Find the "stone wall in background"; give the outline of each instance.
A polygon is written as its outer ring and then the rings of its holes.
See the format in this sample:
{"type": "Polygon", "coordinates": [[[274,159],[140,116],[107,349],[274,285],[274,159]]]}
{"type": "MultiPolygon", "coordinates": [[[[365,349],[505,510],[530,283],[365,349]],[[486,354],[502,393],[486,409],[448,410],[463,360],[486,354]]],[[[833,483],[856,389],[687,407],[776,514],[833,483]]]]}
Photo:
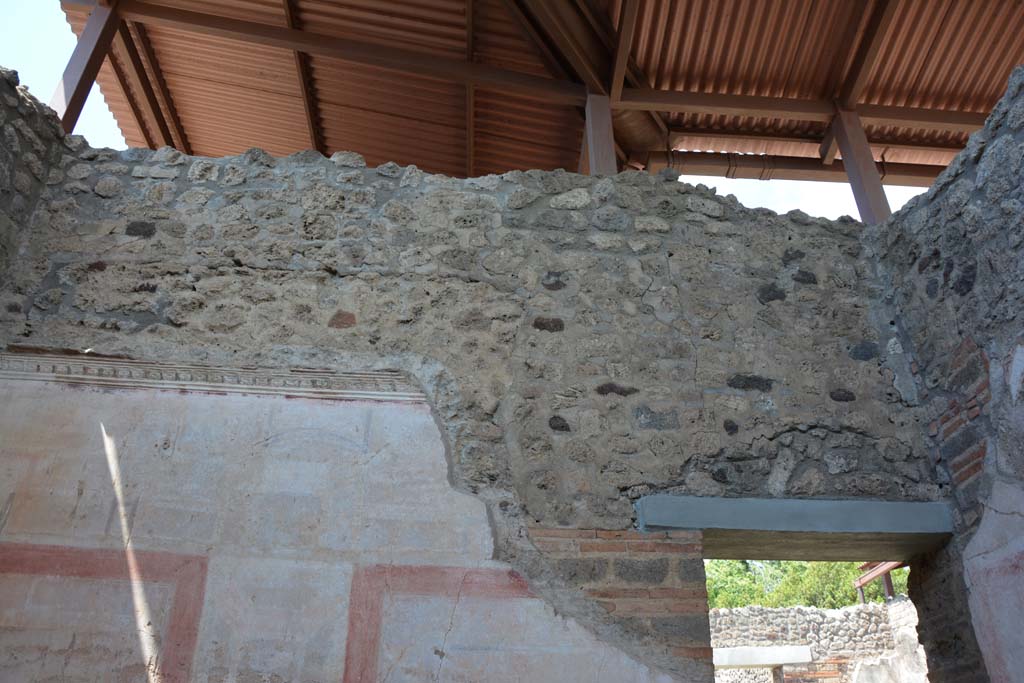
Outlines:
{"type": "Polygon", "coordinates": [[[893,648],[893,638],[887,606],[881,603],[870,603],[841,609],[828,610],[808,607],[775,608],[751,607],[710,610],[710,621],[713,647],[769,646],[779,645],[810,645],[815,659],[837,654],[856,655],[877,654],[893,648]]]}
{"type": "Polygon", "coordinates": [[[969,145],[927,191],[884,224],[868,230],[864,241],[879,264],[879,277],[896,318],[904,349],[913,359],[927,426],[926,444],[943,488],[948,488],[959,510],[957,541],[916,565],[911,573],[911,594],[921,608],[921,634],[929,654],[929,670],[947,680],[984,680],[984,666],[993,681],[1014,680],[1024,668],[1024,642],[1016,626],[1024,609],[1024,319],[1024,186],[1024,69],[1012,75],[1007,92],[990,116],[985,128],[971,136],[969,145]],[[945,600],[928,600],[928,596],[942,594],[945,600]],[[976,654],[980,643],[984,665],[976,654]]]}
{"type": "MultiPolygon", "coordinates": [[[[885,603],[873,603],[832,610],[802,607],[784,608],[747,607],[731,609],[715,609],[710,612],[711,640],[713,647],[767,647],[787,645],[810,645],[813,663],[809,665],[789,665],[782,668],[780,681],[792,683],[825,679],[849,683],[926,683],[927,677],[924,651],[916,636],[917,614],[913,603],[904,597],[885,603]]],[[[772,670],[765,668],[751,669],[716,669],[716,683],[772,683],[772,670]]]]}

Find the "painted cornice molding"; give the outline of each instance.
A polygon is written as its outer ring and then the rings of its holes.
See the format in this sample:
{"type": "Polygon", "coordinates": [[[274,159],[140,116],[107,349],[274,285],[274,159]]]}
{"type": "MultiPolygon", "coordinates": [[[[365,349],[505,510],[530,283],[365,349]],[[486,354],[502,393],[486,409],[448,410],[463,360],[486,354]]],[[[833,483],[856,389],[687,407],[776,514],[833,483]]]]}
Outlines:
{"type": "Polygon", "coordinates": [[[338,372],[302,369],[276,370],[253,368],[230,368],[153,362],[93,356],[86,354],[64,355],[0,352],[0,379],[42,381],[111,388],[148,389],[224,394],[270,395],[331,400],[360,400],[414,402],[425,402],[427,397],[402,372],[390,370],[379,370],[360,372],[338,372]]]}

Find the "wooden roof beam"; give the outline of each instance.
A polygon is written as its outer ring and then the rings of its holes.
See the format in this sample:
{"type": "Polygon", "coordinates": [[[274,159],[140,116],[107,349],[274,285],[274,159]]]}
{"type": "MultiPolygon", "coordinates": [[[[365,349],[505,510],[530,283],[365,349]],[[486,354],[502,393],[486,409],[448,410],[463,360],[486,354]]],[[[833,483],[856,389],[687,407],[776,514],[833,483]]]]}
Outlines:
{"type": "Polygon", "coordinates": [[[839,104],[844,109],[851,109],[855,108],[867,84],[870,75],[875,65],[882,46],[893,27],[898,0],[878,0],[869,20],[862,39],[854,56],[853,62],[840,91],[839,104]]]}
{"type": "MultiPolygon", "coordinates": [[[[841,182],[849,182],[843,162],[839,160],[830,166],[823,166],[818,158],[749,154],[738,154],[703,152],[667,152],[663,150],[647,152],[646,167],[649,172],[655,173],[665,168],[673,168],[684,174],[767,180],[775,179],[841,182]]],[[[885,163],[878,162],[875,167],[885,184],[921,187],[929,187],[945,167],[936,165],[885,163]]]]}
{"type": "Polygon", "coordinates": [[[119,26],[113,42],[113,49],[116,53],[125,57],[124,67],[133,91],[139,96],[139,103],[147,127],[152,126],[150,129],[159,145],[173,147],[175,142],[139,52],[126,22],[122,21],[119,26]]]}
{"type": "Polygon", "coordinates": [[[136,0],[122,0],[118,10],[128,19],[274,47],[337,58],[345,61],[393,69],[450,82],[458,82],[490,87],[555,104],[586,105],[586,88],[576,83],[539,77],[505,69],[380,45],[198,12],[166,7],[136,0]]]}
{"type": "Polygon", "coordinates": [[[610,78],[610,96],[613,101],[620,100],[631,52],[633,36],[637,21],[639,5],[639,0],[624,0],[620,12],[618,33],[614,52],[613,69],[610,78]]]}
{"type": "Polygon", "coordinates": [[[176,141],[174,146],[186,154],[192,155],[192,149],[179,117],[168,87],[164,78],[145,27],[141,24],[133,22],[128,26],[139,47],[140,54],[147,69],[152,76],[156,95],[167,116],[167,122],[176,141]]]}
{"type": "MultiPolygon", "coordinates": [[[[613,108],[625,110],[648,110],[822,122],[829,123],[835,113],[834,104],[824,100],[798,99],[669,91],[646,88],[624,88],[621,101],[613,103],[613,108]]],[[[987,115],[979,113],[911,108],[877,105],[862,105],[856,109],[865,125],[901,127],[956,132],[972,132],[983,127],[987,115]]]]}
{"type": "MultiPolygon", "coordinates": [[[[473,84],[467,84],[465,90],[465,131],[466,145],[465,149],[466,177],[472,177],[476,174],[474,160],[475,154],[475,90],[473,84]]],[[[466,58],[467,62],[475,62],[474,41],[474,0],[465,0],[466,58]]]]}
{"type": "Polygon", "coordinates": [[[549,2],[545,0],[518,0],[518,4],[526,9],[550,40],[558,55],[566,62],[585,85],[589,93],[604,95],[608,94],[606,82],[607,76],[610,72],[610,59],[599,37],[577,16],[572,2],[549,2]]]}
{"type": "MultiPolygon", "coordinates": [[[[319,109],[312,86],[308,57],[306,53],[296,50],[293,54],[307,125],[311,148],[325,155],[326,151],[319,125],[319,109]]],[[[299,28],[293,0],[282,0],[282,4],[287,28],[292,29],[299,28]]]]}
{"type": "MultiPolygon", "coordinates": [[[[670,131],[669,144],[672,149],[680,148],[682,139],[691,138],[724,139],[742,141],[772,143],[790,143],[820,146],[822,137],[814,134],[793,135],[725,130],[701,129],[692,129],[673,127],[670,131]]],[[[961,145],[940,145],[920,144],[909,142],[890,142],[884,139],[869,139],[869,144],[873,147],[895,150],[956,154],[962,150],[961,145]]]]}
{"type": "Polygon", "coordinates": [[[95,6],[90,15],[49,104],[56,112],[66,133],[72,133],[100,68],[109,51],[121,19],[116,5],[109,6],[95,6]]]}

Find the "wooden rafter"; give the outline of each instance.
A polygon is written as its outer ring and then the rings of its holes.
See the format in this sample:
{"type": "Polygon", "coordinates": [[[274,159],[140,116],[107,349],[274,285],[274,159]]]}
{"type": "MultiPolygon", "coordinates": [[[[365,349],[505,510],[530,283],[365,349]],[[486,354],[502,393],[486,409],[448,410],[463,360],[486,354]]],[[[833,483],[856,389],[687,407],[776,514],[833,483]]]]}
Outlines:
{"type": "MultiPolygon", "coordinates": [[[[326,150],[319,124],[319,115],[317,102],[313,91],[308,54],[295,49],[293,53],[307,125],[311,148],[325,155],[326,150]]],[[[293,0],[282,0],[283,9],[285,16],[286,24],[289,29],[296,29],[300,28],[293,0]]]]}
{"type": "Polygon", "coordinates": [[[633,37],[638,16],[639,0],[624,0],[619,18],[618,31],[613,60],[613,68],[610,78],[610,96],[612,101],[620,100],[627,69],[629,63],[633,37]]]}
{"type": "Polygon", "coordinates": [[[862,93],[867,84],[867,80],[876,63],[881,47],[892,27],[897,5],[897,0],[878,0],[853,59],[853,63],[841,89],[839,97],[840,106],[845,109],[852,109],[856,107],[862,93]]]}
{"type": "Polygon", "coordinates": [[[131,22],[129,28],[133,35],[143,61],[152,78],[156,94],[161,106],[167,115],[167,119],[176,142],[174,146],[181,151],[191,155],[192,151],[190,144],[179,117],[168,87],[162,73],[146,29],[142,24],[131,22]]]}
{"type": "Polygon", "coordinates": [[[109,51],[121,20],[116,6],[95,6],[92,11],[52,98],[50,104],[60,118],[63,129],[69,134],[73,131],[98,72],[109,51]]]}
{"type": "MultiPolygon", "coordinates": [[[[467,83],[465,89],[465,104],[466,120],[465,127],[466,147],[465,151],[466,163],[466,176],[471,177],[475,175],[475,90],[472,84],[467,83]]],[[[466,62],[475,62],[474,43],[474,0],[466,0],[465,4],[466,22],[466,62]]]]}
{"type": "MultiPolygon", "coordinates": [[[[537,50],[541,60],[552,77],[567,81],[570,77],[569,69],[564,65],[516,0],[505,0],[504,5],[518,25],[529,43],[537,50]]],[[[584,128],[578,165],[579,172],[583,173],[587,167],[586,140],[586,117],[584,107],[578,107],[577,112],[584,128]]],[[[627,161],[627,154],[616,141],[615,150],[617,159],[623,162],[627,161]]]]}
{"type": "MultiPolygon", "coordinates": [[[[829,123],[836,110],[831,102],[824,100],[781,98],[739,95],[696,93],[640,88],[624,88],[621,101],[613,103],[613,108],[628,110],[653,110],[703,114],[756,117],[829,123]]],[[[861,105],[857,110],[865,125],[894,126],[955,132],[972,132],[984,126],[986,115],[978,113],[873,105],[861,105]]]]}
{"type": "Polygon", "coordinates": [[[127,76],[123,67],[115,55],[110,54],[108,62],[111,66],[119,86],[124,95],[132,114],[136,127],[141,133],[148,148],[156,148],[156,142],[149,131],[144,121],[143,115],[136,101],[136,98],[131,95],[131,91],[127,76]]]}
{"type": "MultiPolygon", "coordinates": [[[[646,169],[653,173],[670,166],[684,174],[767,180],[773,179],[848,182],[847,172],[841,160],[830,166],[822,165],[817,158],[791,157],[767,155],[702,152],[667,152],[658,150],[649,152],[646,156],[646,169]]],[[[891,163],[875,163],[877,171],[886,184],[920,187],[928,187],[945,167],[934,165],[891,163]]]]}
{"type": "Polygon", "coordinates": [[[550,41],[557,55],[561,57],[585,85],[589,93],[607,95],[607,80],[611,64],[609,56],[599,37],[585,26],[576,13],[572,2],[548,2],[544,0],[517,0],[537,22],[550,41]]]}
{"type": "Polygon", "coordinates": [[[139,52],[126,22],[122,21],[119,26],[113,42],[113,50],[117,54],[125,57],[124,67],[133,91],[141,96],[140,108],[143,113],[147,126],[152,126],[153,136],[160,146],[174,146],[174,140],[139,52]]]}
{"type": "Polygon", "coordinates": [[[162,6],[134,0],[123,0],[119,10],[127,18],[153,24],[169,26],[215,36],[257,43],[262,45],[332,57],[346,61],[393,69],[449,81],[488,86],[555,104],[585,105],[586,89],[579,84],[540,77],[482,64],[470,63],[457,59],[425,55],[419,52],[226,17],[162,6]]]}
{"type": "MultiPolygon", "coordinates": [[[[697,129],[674,127],[670,129],[669,144],[672,149],[679,148],[683,138],[693,138],[723,139],[740,141],[770,143],[789,143],[813,145],[820,145],[821,137],[815,134],[793,135],[779,134],[767,132],[749,132],[729,130],[697,129]]],[[[894,142],[883,139],[869,139],[869,144],[873,147],[889,150],[899,150],[923,152],[956,154],[963,148],[959,145],[940,145],[906,142],[894,142]]],[[[831,137],[831,130],[827,133],[831,137]]]]}

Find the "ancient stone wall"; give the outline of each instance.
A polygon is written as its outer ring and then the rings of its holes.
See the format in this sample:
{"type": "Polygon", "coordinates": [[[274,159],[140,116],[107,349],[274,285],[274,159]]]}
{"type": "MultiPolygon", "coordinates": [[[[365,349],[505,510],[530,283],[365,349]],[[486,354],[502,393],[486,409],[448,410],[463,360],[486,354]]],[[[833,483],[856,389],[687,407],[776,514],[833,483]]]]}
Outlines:
{"type": "MultiPolygon", "coordinates": [[[[836,680],[846,683],[925,683],[927,676],[923,649],[917,640],[916,627],[918,619],[914,605],[903,596],[887,603],[872,603],[831,610],[802,607],[784,608],[749,607],[730,609],[715,609],[710,612],[711,642],[714,647],[768,647],[788,645],[807,645],[811,648],[812,664],[782,666],[780,681],[792,683],[825,679],[836,680]]],[[[772,670],[767,668],[749,669],[716,669],[716,683],[758,683],[772,681],[772,670]]]]}
{"type": "Polygon", "coordinates": [[[863,655],[876,654],[893,648],[893,635],[890,626],[887,605],[879,603],[870,604],[832,610],[803,607],[781,608],[750,607],[710,610],[712,647],[770,646],[777,645],[810,645],[815,659],[833,655],[863,655]]]}
{"type": "Polygon", "coordinates": [[[911,593],[921,608],[920,632],[929,654],[929,670],[943,680],[984,680],[984,666],[993,680],[1012,680],[1024,666],[1024,652],[1018,629],[1008,627],[1024,610],[1021,576],[1024,559],[1024,328],[1021,319],[1024,285],[1024,192],[1020,183],[1024,168],[1024,70],[1015,71],[1007,92],[986,123],[925,195],[918,197],[886,223],[870,230],[865,240],[879,262],[879,273],[905,350],[911,355],[928,427],[926,441],[941,487],[948,490],[959,510],[957,541],[930,557],[921,560],[911,573],[911,593]],[[940,594],[946,599],[929,601],[926,596],[940,594]],[[978,660],[978,644],[986,661],[978,660]]]}

